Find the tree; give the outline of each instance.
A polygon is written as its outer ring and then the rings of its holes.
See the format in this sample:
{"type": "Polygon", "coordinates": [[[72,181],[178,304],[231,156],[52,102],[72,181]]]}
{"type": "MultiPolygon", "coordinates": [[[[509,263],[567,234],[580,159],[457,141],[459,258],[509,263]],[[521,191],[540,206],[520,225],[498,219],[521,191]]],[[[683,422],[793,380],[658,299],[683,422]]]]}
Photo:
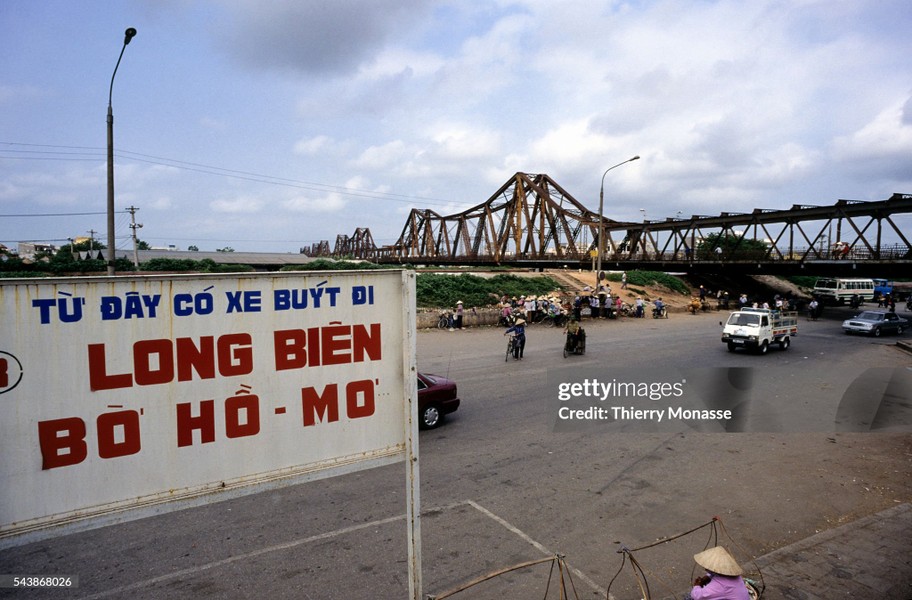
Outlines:
{"type": "Polygon", "coordinates": [[[226,253],[236,251],[231,247],[229,246],[225,246],[227,247],[221,249],[217,249],[217,252],[226,252],[226,253]]]}
{"type": "Polygon", "coordinates": [[[140,250],[150,250],[152,249],[150,245],[146,242],[142,240],[137,240],[137,249],[140,250]]]}
{"type": "Polygon", "coordinates": [[[697,244],[695,255],[698,260],[761,260],[767,255],[769,248],[767,244],[761,241],[738,235],[724,234],[719,233],[709,235],[697,244]],[[721,248],[721,253],[716,250],[721,248]]]}
{"type": "Polygon", "coordinates": [[[190,245],[188,248],[188,251],[192,251],[195,252],[199,251],[199,250],[198,246],[194,245],[190,245]]]}

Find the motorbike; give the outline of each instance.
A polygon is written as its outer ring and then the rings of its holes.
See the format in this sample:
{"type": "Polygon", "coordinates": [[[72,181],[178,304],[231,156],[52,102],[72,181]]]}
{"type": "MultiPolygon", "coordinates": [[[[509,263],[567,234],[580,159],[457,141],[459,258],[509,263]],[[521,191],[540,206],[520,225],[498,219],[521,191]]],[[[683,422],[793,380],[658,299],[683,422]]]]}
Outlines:
{"type": "Polygon", "coordinates": [[[668,312],[667,307],[664,305],[660,307],[654,307],[652,310],[652,314],[653,318],[657,319],[662,318],[668,318],[668,312]]]}

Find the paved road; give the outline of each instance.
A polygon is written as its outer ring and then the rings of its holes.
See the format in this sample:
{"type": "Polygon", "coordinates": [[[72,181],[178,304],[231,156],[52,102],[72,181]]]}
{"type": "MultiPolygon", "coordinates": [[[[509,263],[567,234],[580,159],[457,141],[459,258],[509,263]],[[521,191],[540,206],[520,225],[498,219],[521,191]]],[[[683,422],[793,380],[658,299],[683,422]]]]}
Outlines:
{"type": "MultiPolygon", "coordinates": [[[[838,401],[856,380],[869,389],[881,379],[864,379],[870,368],[907,373],[911,356],[894,347],[895,338],[872,340],[841,335],[837,310],[825,320],[801,323],[801,333],[789,350],[761,356],[728,353],[718,339],[720,314],[675,314],[665,322],[649,319],[590,323],[587,355],[561,358],[561,331],[530,328],[526,359],[504,362],[502,330],[420,332],[418,342],[419,367],[457,379],[464,404],[441,429],[421,433],[422,519],[425,593],[437,594],[489,571],[556,553],[563,554],[570,568],[566,575],[581,598],[602,598],[621,564],[619,547],[635,548],[720,518],[719,539],[750,567],[750,559],[912,500],[912,427],[875,419],[876,433],[836,432],[838,401]],[[770,406],[780,418],[752,421],[753,432],[571,430],[554,432],[554,381],[584,373],[610,374],[628,370],[682,373],[689,377],[703,368],[752,367],[757,415],[768,415],[770,406]]],[[[403,598],[406,594],[404,467],[391,466],[85,532],[0,552],[0,573],[75,574],[81,587],[69,592],[0,591],[0,598],[403,598]]],[[[690,556],[708,543],[709,527],[676,542],[636,553],[656,598],[681,590],[692,577],[690,556]]],[[[548,564],[504,576],[455,598],[541,598],[547,582],[548,564]]],[[[639,598],[627,569],[610,588],[614,598],[639,598]]],[[[557,597],[554,573],[549,597],[557,597]]],[[[875,392],[887,398],[888,386],[875,392]]]]}

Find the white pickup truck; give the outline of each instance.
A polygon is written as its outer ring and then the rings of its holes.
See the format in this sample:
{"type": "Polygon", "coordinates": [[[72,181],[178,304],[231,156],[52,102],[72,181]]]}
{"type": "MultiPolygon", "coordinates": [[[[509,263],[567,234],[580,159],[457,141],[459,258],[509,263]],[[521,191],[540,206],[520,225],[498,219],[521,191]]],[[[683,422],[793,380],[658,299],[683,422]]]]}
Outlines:
{"type": "Polygon", "coordinates": [[[728,350],[734,352],[738,347],[755,350],[762,354],[767,352],[771,344],[778,343],[781,350],[786,350],[790,345],[790,337],[798,334],[797,313],[769,309],[751,308],[746,308],[731,313],[723,327],[723,331],[721,341],[727,345],[728,350]]]}

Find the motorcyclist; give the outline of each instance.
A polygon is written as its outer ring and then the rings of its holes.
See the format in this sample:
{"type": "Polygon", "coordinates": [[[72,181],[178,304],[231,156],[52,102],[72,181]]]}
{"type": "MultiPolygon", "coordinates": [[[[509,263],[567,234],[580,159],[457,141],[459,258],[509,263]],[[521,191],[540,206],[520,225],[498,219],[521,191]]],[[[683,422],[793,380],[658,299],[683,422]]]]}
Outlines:
{"type": "Polygon", "coordinates": [[[666,307],[660,296],[654,302],[653,317],[661,317],[663,314],[663,309],[666,307]]]}

